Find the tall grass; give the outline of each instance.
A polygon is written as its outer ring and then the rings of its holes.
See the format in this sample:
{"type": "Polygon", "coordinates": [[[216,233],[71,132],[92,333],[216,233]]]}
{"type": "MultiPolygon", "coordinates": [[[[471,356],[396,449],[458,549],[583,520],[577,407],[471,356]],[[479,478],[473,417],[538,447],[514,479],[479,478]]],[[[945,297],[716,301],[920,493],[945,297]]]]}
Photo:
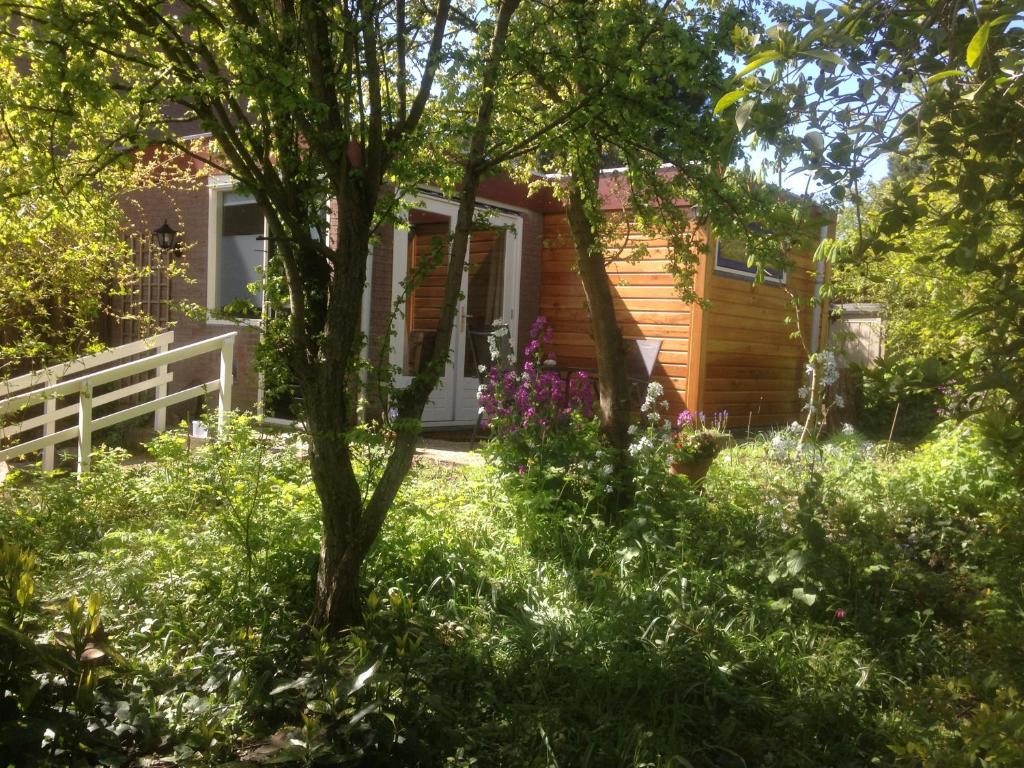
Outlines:
{"type": "Polygon", "coordinates": [[[184,763],[217,762],[258,747],[294,764],[330,764],[343,758],[362,765],[601,766],[1012,766],[1024,763],[1019,693],[1024,675],[1023,506],[1008,470],[987,457],[971,427],[950,425],[915,451],[882,450],[856,436],[840,436],[818,450],[796,454],[780,441],[757,440],[720,455],[700,493],[681,478],[652,473],[625,522],[611,526],[549,477],[425,463],[416,467],[366,568],[366,625],[335,641],[321,639],[305,625],[318,540],[318,512],[300,450],[237,421],[224,441],[190,453],[179,434],[160,438],[146,467],[123,467],[117,454],[100,456],[86,481],[34,479],[4,490],[0,536],[33,547],[39,558],[41,592],[53,597],[98,591],[108,634],[124,658],[105,685],[99,719],[117,733],[125,752],[171,754],[184,763]]]}

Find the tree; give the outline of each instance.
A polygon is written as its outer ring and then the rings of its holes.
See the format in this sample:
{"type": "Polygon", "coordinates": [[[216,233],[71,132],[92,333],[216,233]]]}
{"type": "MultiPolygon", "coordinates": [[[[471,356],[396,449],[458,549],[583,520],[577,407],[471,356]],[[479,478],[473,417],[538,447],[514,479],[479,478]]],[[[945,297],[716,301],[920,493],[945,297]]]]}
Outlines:
{"type": "MultiPolygon", "coordinates": [[[[726,58],[734,49],[733,28],[740,22],[754,23],[753,8],[739,4],[708,5],[637,0],[563,3],[539,22],[524,22],[521,29],[531,32],[525,43],[512,40],[510,56],[536,85],[525,130],[550,118],[569,103],[575,111],[556,128],[535,139],[531,167],[545,170],[556,194],[564,201],[589,314],[598,370],[599,413],[603,432],[618,456],[617,474],[627,488],[630,482],[628,455],[631,402],[626,365],[626,345],[617,320],[607,265],[622,254],[632,232],[665,238],[681,298],[689,302],[699,301],[692,281],[699,256],[705,249],[691,213],[740,231],[755,207],[724,170],[738,155],[736,131],[714,120],[711,107],[727,87],[726,58]],[[623,167],[616,192],[625,201],[622,215],[608,215],[602,198],[601,169],[613,166],[623,167]],[[694,207],[679,207],[681,198],[694,207]]],[[[625,258],[640,259],[644,249],[631,247],[625,258]]]]}
{"type": "Polygon", "coordinates": [[[489,143],[496,92],[502,83],[504,43],[519,0],[484,1],[456,13],[450,0],[431,5],[411,0],[283,3],[272,0],[241,0],[219,5],[194,0],[169,5],[123,0],[116,2],[45,0],[34,3],[4,3],[5,58],[29,63],[19,82],[18,100],[27,111],[36,99],[60,93],[64,146],[87,142],[101,165],[130,145],[141,147],[157,143],[174,148],[234,177],[261,205],[286,278],[290,316],[285,360],[303,395],[313,479],[323,508],[323,529],[313,622],[332,631],[360,621],[359,572],[412,461],[421,413],[445,365],[474,210],[477,183],[498,151],[489,143]],[[359,317],[370,245],[381,227],[399,220],[402,194],[427,181],[443,184],[460,201],[434,357],[408,388],[395,393],[395,437],[384,469],[364,491],[355,468],[351,438],[354,392],[343,386],[360,355],[359,317]],[[339,211],[337,236],[326,243],[322,210],[327,199],[335,201],[339,211]],[[201,145],[178,139],[180,123],[197,125],[211,136],[201,145]],[[81,116],[102,114],[105,122],[86,134],[74,129],[81,116]]]}
{"type": "MultiPolygon", "coordinates": [[[[833,270],[833,290],[846,301],[878,302],[882,305],[886,319],[885,346],[887,359],[904,362],[923,361],[930,358],[951,361],[969,351],[977,330],[969,319],[956,316],[949,308],[972,303],[976,295],[985,289],[986,275],[966,273],[934,258],[944,243],[944,228],[937,228],[933,220],[890,239],[874,253],[858,252],[851,248],[833,270]]],[[[865,190],[861,209],[854,206],[847,206],[840,217],[837,238],[841,243],[856,243],[860,226],[867,231],[877,230],[893,185],[904,183],[899,178],[886,180],[865,190]]],[[[952,204],[948,192],[936,192],[924,196],[924,204],[942,209],[952,204]]]]}
{"type": "Polygon", "coordinates": [[[951,309],[955,318],[971,327],[971,341],[954,360],[959,376],[972,400],[972,410],[982,416],[992,440],[1024,471],[1024,274],[1019,266],[1024,248],[1024,73],[1024,13],[1020,2],[886,2],[876,1],[791,11],[760,45],[753,45],[747,65],[738,73],[739,87],[719,100],[719,111],[735,104],[750,129],[774,141],[783,159],[796,157],[840,200],[848,200],[860,210],[867,166],[890,152],[918,170],[892,183],[877,204],[877,218],[870,223],[858,212],[854,250],[868,258],[877,258],[895,245],[903,247],[909,232],[929,231],[936,238],[935,249],[922,256],[922,264],[956,271],[978,288],[968,305],[951,309]]]}
{"type": "Polygon", "coordinates": [[[169,184],[190,184],[194,175],[157,154],[133,165],[122,162],[92,165],[90,152],[63,150],[47,140],[49,127],[60,119],[58,107],[51,101],[39,100],[30,113],[21,107],[18,88],[21,78],[15,66],[0,66],[0,195],[0,379],[64,360],[100,346],[98,330],[103,318],[118,319],[109,298],[130,289],[143,276],[134,263],[127,237],[130,233],[118,200],[124,193],[169,184]],[[49,116],[40,121],[41,107],[49,116]]]}

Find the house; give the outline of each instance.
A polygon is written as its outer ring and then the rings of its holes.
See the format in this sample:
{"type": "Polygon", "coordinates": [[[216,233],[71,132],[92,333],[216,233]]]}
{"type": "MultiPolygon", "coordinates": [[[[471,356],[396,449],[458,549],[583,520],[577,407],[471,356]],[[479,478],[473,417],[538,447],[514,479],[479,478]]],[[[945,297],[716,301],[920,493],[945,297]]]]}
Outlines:
{"type": "MultiPolygon", "coordinates": [[[[707,309],[681,301],[666,267],[664,242],[646,240],[642,258],[628,259],[636,235],[609,267],[619,322],[626,339],[661,339],[652,378],[663,386],[672,411],[729,411],[732,426],[786,424],[801,414],[797,392],[802,382],[806,353],[784,318],[790,313],[788,292],[805,299],[813,295],[824,274],[807,252],[793,255],[794,268],[755,286],[744,255],[709,231],[697,233],[710,245],[697,270],[696,291],[710,302],[707,309]]],[[[508,324],[516,350],[525,346],[531,324],[540,313],[550,320],[554,332],[553,351],[560,365],[594,370],[596,362],[581,282],[573,270],[573,249],[566,218],[559,202],[549,194],[529,194],[525,187],[499,177],[485,181],[479,191],[479,209],[487,213],[493,228],[475,232],[471,242],[449,366],[423,417],[426,426],[443,427],[474,424],[477,417],[478,364],[486,361],[481,341],[496,322],[508,324]]],[[[266,260],[265,224],[255,201],[237,192],[229,178],[212,176],[202,189],[148,191],[137,199],[137,227],[154,229],[165,219],[184,236],[183,264],[187,277],[171,280],[170,296],[209,311],[262,306],[262,297],[248,289],[266,260]]],[[[422,189],[405,226],[382,231],[372,254],[362,315],[371,363],[387,362],[399,368],[398,384],[409,380],[430,355],[441,302],[443,266],[424,276],[390,336],[391,311],[404,279],[427,257],[436,242],[454,227],[457,204],[431,189],[422,189]]],[[[258,409],[270,420],[291,418],[289,403],[265,398],[253,358],[261,330],[258,316],[230,320],[174,314],[177,344],[185,344],[241,326],[236,349],[235,406],[258,409]]],[[[212,355],[174,368],[174,388],[185,388],[210,379],[216,363],[212,355]]],[[[820,311],[803,310],[800,323],[814,350],[828,332],[820,311]]],[[[619,206],[613,193],[606,195],[606,208],[619,206]]]]}

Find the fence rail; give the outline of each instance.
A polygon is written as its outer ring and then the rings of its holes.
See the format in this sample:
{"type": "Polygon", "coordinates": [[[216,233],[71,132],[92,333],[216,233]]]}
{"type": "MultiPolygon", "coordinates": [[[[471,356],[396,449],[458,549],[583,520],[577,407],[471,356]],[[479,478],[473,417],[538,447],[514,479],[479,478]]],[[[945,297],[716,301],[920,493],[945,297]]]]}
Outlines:
{"type": "Polygon", "coordinates": [[[42,404],[44,413],[0,427],[0,441],[42,426],[42,437],[0,448],[0,460],[43,450],[43,469],[53,469],[55,445],[72,440],[78,440],[78,472],[88,469],[94,431],[150,413],[154,413],[154,428],[160,432],[166,427],[166,408],[212,392],[218,392],[218,418],[221,423],[231,407],[233,354],[236,332],[228,333],[171,350],[174,332],[167,332],[93,355],[89,355],[0,383],[0,418],[30,406],[42,404]],[[170,364],[215,351],[220,352],[220,371],[217,379],[170,394],[167,389],[174,376],[167,370],[170,364]],[[154,391],[153,399],[97,418],[93,418],[93,409],[150,390],[154,391]],[[152,371],[152,377],[95,396],[95,388],[152,371]],[[59,380],[67,376],[149,352],[154,354],[65,380],[59,380]],[[57,430],[58,421],[77,415],[78,423],[73,427],[57,430]],[[77,396],[77,402],[58,407],[58,399],[77,396]]]}

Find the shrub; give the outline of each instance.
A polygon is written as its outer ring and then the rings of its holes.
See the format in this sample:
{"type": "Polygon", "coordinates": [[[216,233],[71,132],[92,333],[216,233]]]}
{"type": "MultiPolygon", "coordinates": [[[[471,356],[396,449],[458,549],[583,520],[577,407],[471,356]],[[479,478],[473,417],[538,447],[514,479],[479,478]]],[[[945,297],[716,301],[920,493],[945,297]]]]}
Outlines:
{"type": "MultiPolygon", "coordinates": [[[[593,446],[593,416],[594,388],[585,372],[574,372],[566,380],[554,368],[554,358],[546,352],[545,346],[551,343],[552,329],[545,317],[540,315],[531,327],[530,340],[524,351],[524,361],[518,368],[510,361],[496,359],[486,373],[479,397],[483,423],[488,426],[494,439],[489,446],[489,456],[507,470],[524,473],[533,465],[564,468],[577,459],[584,451],[593,446]]],[[[496,333],[507,333],[507,329],[500,329],[496,333]]]]}
{"type": "MultiPolygon", "coordinates": [[[[755,765],[796,768],[825,765],[967,766],[1021,764],[1020,721],[1024,501],[1008,467],[988,456],[974,424],[945,424],[913,451],[844,432],[797,449],[796,435],[781,433],[729,448],[717,457],[700,495],[666,470],[673,443],[642,439],[668,427],[655,398],[633,437],[640,453],[634,502],[614,525],[597,513],[606,482],[595,454],[577,453],[559,470],[532,463],[526,472],[417,463],[366,564],[364,625],[330,641],[305,628],[319,520],[299,444],[261,434],[245,421],[232,422],[221,442],[190,450],[180,433],[160,437],[149,465],[129,468],[103,458],[92,478],[45,478],[1,491],[12,516],[0,520],[21,548],[38,541],[32,584],[47,595],[102,594],[104,632],[117,642],[82,714],[89,728],[114,737],[115,758],[155,752],[184,764],[215,764],[255,750],[282,764],[445,765],[755,765]],[[70,542],[60,540],[94,511],[99,524],[70,542]],[[102,494],[105,483],[126,500],[123,509],[102,494]]],[[[51,644],[72,622],[36,602],[24,627],[35,643],[51,644]]],[[[18,603],[19,566],[4,583],[7,607],[18,603]]]]}
{"type": "Polygon", "coordinates": [[[949,383],[936,367],[930,376],[925,376],[915,361],[899,363],[890,360],[882,360],[873,368],[855,368],[854,375],[858,378],[861,392],[857,425],[868,435],[877,439],[888,438],[891,430],[894,439],[914,442],[922,439],[943,420],[950,405],[948,395],[951,391],[949,383]]]}

